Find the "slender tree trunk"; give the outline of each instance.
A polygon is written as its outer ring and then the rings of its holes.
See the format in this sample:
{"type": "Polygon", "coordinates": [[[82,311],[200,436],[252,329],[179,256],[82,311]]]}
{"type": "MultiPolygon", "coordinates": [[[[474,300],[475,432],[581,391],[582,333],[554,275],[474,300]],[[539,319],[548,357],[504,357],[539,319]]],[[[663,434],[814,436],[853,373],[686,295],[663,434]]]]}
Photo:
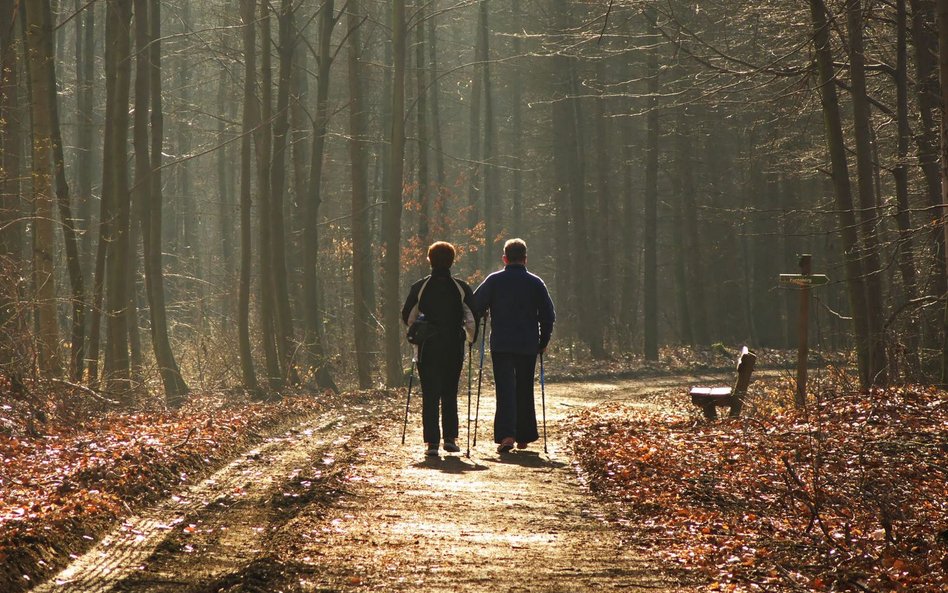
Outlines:
{"type": "MultiPolygon", "coordinates": [[[[136,159],[141,145],[142,156],[150,159],[150,167],[146,169],[146,161],[136,162],[136,181],[140,165],[143,173],[147,170],[147,177],[141,178],[141,189],[144,200],[140,221],[142,230],[146,295],[149,307],[152,348],[165,392],[165,402],[172,407],[178,407],[190,391],[182,376],[171,346],[168,329],[162,253],[163,229],[162,152],[164,135],[161,75],[161,0],[149,0],[147,39],[142,40],[148,48],[148,63],[136,62],[137,75],[148,76],[147,88],[148,100],[142,95],[143,110],[150,106],[150,142],[147,151],[143,142],[148,136],[148,130],[139,129],[145,122],[135,121],[136,159]]],[[[136,36],[145,35],[136,25],[136,36]]],[[[136,105],[138,101],[138,87],[136,82],[136,105]]]]}
{"type": "MultiPolygon", "coordinates": [[[[518,66],[510,85],[512,101],[511,113],[512,143],[511,151],[512,155],[511,205],[512,209],[511,236],[520,236],[524,233],[523,220],[523,169],[524,165],[522,136],[523,132],[522,113],[523,90],[522,72],[518,66]]],[[[523,14],[520,0],[512,0],[511,7],[514,33],[511,41],[513,56],[518,59],[523,55],[523,45],[521,35],[523,31],[523,14]]]]}
{"type": "Polygon", "coordinates": [[[49,0],[30,0],[25,3],[26,15],[26,38],[33,133],[32,151],[33,247],[33,280],[37,303],[35,311],[38,318],[37,359],[40,372],[47,376],[57,376],[63,371],[59,350],[59,340],[56,304],[56,290],[54,260],[54,252],[53,128],[55,124],[56,96],[51,15],[49,0]]]}
{"type": "Polygon", "coordinates": [[[259,123],[255,135],[258,175],[259,211],[259,237],[260,313],[263,344],[269,385],[272,390],[279,391],[283,389],[285,374],[281,364],[282,359],[278,351],[276,330],[276,299],[273,291],[274,277],[272,249],[273,239],[270,169],[272,157],[272,89],[270,8],[267,0],[260,0],[258,21],[260,30],[261,62],[260,74],[261,102],[259,123]]]}
{"type": "MultiPolygon", "coordinates": [[[[223,327],[228,327],[232,312],[233,294],[232,290],[235,267],[233,232],[233,184],[232,166],[233,156],[227,142],[228,131],[226,121],[234,118],[233,102],[230,95],[228,81],[230,74],[227,69],[221,68],[218,79],[217,105],[220,113],[227,115],[218,119],[217,131],[217,141],[220,147],[217,151],[218,210],[219,220],[221,271],[219,280],[223,288],[218,305],[218,314],[223,327]]],[[[229,53],[234,51],[229,34],[223,37],[224,52],[229,53]]],[[[235,6],[227,2],[228,11],[232,11],[235,6]]]]}
{"type": "MultiPolygon", "coordinates": [[[[897,153],[897,163],[892,172],[895,181],[897,205],[896,221],[899,229],[899,266],[902,279],[904,298],[909,303],[918,297],[916,266],[914,258],[908,184],[908,156],[911,133],[909,120],[907,22],[906,0],[896,0],[897,58],[896,68],[897,120],[898,130],[897,153]]],[[[907,323],[905,355],[908,368],[907,379],[914,382],[920,380],[921,364],[919,354],[920,343],[917,317],[913,312],[907,323]]]]}
{"type": "Polygon", "coordinates": [[[868,326],[870,337],[870,380],[872,385],[885,385],[887,381],[887,371],[884,320],[884,306],[879,241],[877,229],[880,218],[874,193],[871,130],[871,116],[866,87],[862,8],[862,0],[847,0],[847,24],[851,66],[851,74],[858,189],[860,208],[860,224],[863,246],[863,270],[866,275],[868,326]]]}
{"type": "Polygon", "coordinates": [[[69,368],[69,376],[78,381],[82,375],[84,363],[85,331],[85,292],[79,245],[77,222],[73,214],[69,185],[66,178],[65,161],[54,70],[50,68],[47,76],[53,77],[46,90],[54,95],[47,100],[54,107],[51,116],[53,124],[52,129],[52,144],[54,160],[56,195],[63,237],[63,243],[66,254],[66,261],[71,290],[72,319],[71,336],[71,354],[69,368]]]}
{"type": "MultiPolygon", "coordinates": [[[[0,18],[7,25],[0,25],[0,256],[15,261],[19,260],[18,256],[22,239],[20,230],[21,225],[16,222],[21,216],[20,193],[20,161],[22,142],[19,131],[21,126],[18,110],[18,75],[15,45],[15,34],[17,29],[14,25],[17,8],[15,0],[0,0],[0,18]]],[[[0,311],[0,319],[5,319],[5,311],[0,311]]]]}
{"type": "MultiPolygon", "coordinates": [[[[937,7],[937,20],[939,35],[939,45],[938,60],[941,83],[940,87],[941,93],[941,170],[942,192],[942,206],[938,214],[944,214],[944,205],[948,204],[948,110],[946,106],[948,102],[948,0],[939,0],[937,7]]],[[[946,303],[942,366],[942,383],[948,383],[948,303],[946,303]]],[[[948,227],[943,220],[942,224],[948,240],[948,227]]]]}
{"type": "Polygon", "coordinates": [[[132,0],[115,0],[108,4],[106,30],[107,46],[106,55],[107,77],[112,81],[107,94],[106,111],[108,115],[105,134],[110,141],[110,160],[108,168],[104,168],[103,176],[109,176],[109,183],[104,189],[109,189],[110,197],[102,197],[113,206],[111,213],[113,220],[109,227],[108,246],[106,253],[106,307],[108,340],[106,362],[106,370],[109,390],[127,398],[131,395],[130,374],[128,316],[128,264],[130,212],[130,198],[127,173],[129,92],[131,79],[131,52],[129,31],[131,22],[132,0]]]}
{"type": "Polygon", "coordinates": [[[431,226],[430,183],[428,150],[429,140],[427,105],[428,92],[427,79],[425,25],[427,0],[416,0],[415,17],[418,23],[415,28],[416,38],[415,42],[416,102],[416,108],[418,164],[417,172],[418,178],[418,199],[420,207],[418,234],[422,245],[428,246],[431,242],[431,226]]]}
{"type": "Polygon", "coordinates": [[[57,94],[55,70],[51,66],[45,74],[49,79],[47,90],[51,95],[46,102],[53,107],[50,116],[52,120],[52,146],[54,161],[56,195],[63,234],[67,268],[72,295],[71,357],[69,367],[69,376],[78,381],[82,374],[84,358],[85,334],[85,301],[84,286],[78,240],[77,222],[73,214],[69,189],[66,178],[65,163],[57,94]]]}
{"type": "Polygon", "coordinates": [[[862,263],[858,255],[859,250],[857,226],[841,122],[842,120],[834,81],[836,76],[829,36],[829,32],[825,6],[822,0],[809,0],[814,31],[814,38],[819,75],[818,79],[828,148],[831,162],[834,191],[838,215],[847,284],[855,331],[860,378],[863,387],[870,386],[870,337],[867,316],[867,305],[862,263]]]}
{"type": "Polygon", "coordinates": [[[647,117],[644,218],[643,305],[644,309],[644,353],[646,360],[654,361],[658,359],[658,344],[657,233],[658,178],[660,122],[658,108],[659,77],[658,56],[654,44],[658,37],[655,8],[649,5],[645,10],[648,37],[652,40],[646,56],[648,105],[647,117]]]}
{"type": "Polygon", "coordinates": [[[349,0],[347,23],[349,31],[348,70],[349,92],[349,152],[351,168],[352,193],[351,197],[352,229],[353,326],[356,354],[356,362],[360,388],[366,389],[372,386],[372,364],[371,353],[374,348],[374,292],[372,278],[372,254],[369,224],[368,163],[366,146],[368,130],[367,115],[362,85],[363,81],[362,46],[360,31],[364,17],[360,0],[349,0]]]}
{"type": "MultiPolygon", "coordinates": [[[[293,25],[293,12],[290,0],[282,0],[278,22],[280,71],[279,75],[277,105],[274,125],[272,161],[270,166],[272,243],[271,254],[272,277],[275,302],[277,345],[285,378],[298,384],[298,376],[293,367],[294,347],[294,330],[289,298],[286,256],[286,239],[284,215],[284,195],[285,191],[287,138],[289,126],[289,96],[297,34],[293,25]]],[[[322,9],[331,15],[331,0],[327,0],[322,9]]]]}
{"type": "MultiPolygon", "coordinates": [[[[687,260],[687,248],[684,240],[674,241],[673,249],[675,280],[676,286],[675,295],[677,315],[678,338],[681,343],[691,346],[695,344],[689,294],[692,287],[689,286],[687,260]]],[[[681,169],[672,179],[672,191],[675,198],[672,208],[673,227],[681,230],[686,234],[684,218],[684,199],[681,180],[681,169]]],[[[681,154],[678,155],[679,167],[681,164],[681,154]]]]}
{"type": "Polygon", "coordinates": [[[433,233],[438,236],[449,236],[445,212],[445,203],[449,194],[447,186],[445,168],[443,138],[441,127],[440,94],[440,78],[438,70],[437,47],[437,40],[435,24],[438,10],[437,0],[433,0],[431,5],[432,15],[426,20],[428,59],[431,80],[429,93],[431,109],[431,133],[434,143],[435,173],[437,185],[437,193],[434,211],[434,218],[433,233]]]}
{"type": "Polygon", "coordinates": [[[253,147],[252,134],[259,121],[255,92],[256,76],[256,61],[255,0],[240,0],[240,12],[243,25],[244,81],[240,170],[240,231],[241,247],[238,295],[238,341],[243,385],[246,390],[255,395],[259,396],[259,388],[253,363],[249,324],[252,262],[252,151],[253,147]]]}
{"type": "Polygon", "coordinates": [[[405,0],[392,0],[392,41],[394,64],[392,83],[392,99],[389,176],[384,211],[383,243],[384,247],[383,278],[384,292],[382,320],[385,329],[386,385],[397,386],[403,382],[400,349],[401,334],[400,306],[400,248],[405,139],[405,103],[406,45],[405,0]]]}
{"type": "MultiPolygon", "coordinates": [[[[567,56],[557,54],[554,59],[556,97],[553,104],[554,165],[558,170],[562,169],[566,185],[559,190],[568,192],[571,233],[571,241],[574,247],[572,256],[575,261],[588,244],[585,199],[585,176],[582,166],[584,148],[580,131],[581,122],[580,101],[576,96],[577,86],[574,60],[567,56]]],[[[605,355],[603,347],[600,315],[592,267],[580,264],[575,265],[571,275],[576,292],[575,301],[583,320],[578,326],[578,337],[588,346],[593,357],[600,358],[605,355]]],[[[556,0],[554,4],[558,30],[565,33],[570,27],[569,5],[563,0],[556,0]]]]}
{"type": "MultiPolygon", "coordinates": [[[[614,256],[615,250],[612,246],[612,227],[613,223],[610,176],[610,149],[613,145],[607,121],[609,117],[608,106],[608,99],[600,94],[593,99],[594,105],[595,139],[594,143],[597,186],[596,190],[598,210],[594,227],[598,229],[598,239],[596,260],[599,261],[595,271],[597,293],[599,297],[597,308],[605,322],[604,327],[614,328],[614,304],[618,301],[615,297],[612,287],[618,286],[614,256]]],[[[600,85],[606,84],[607,73],[604,62],[598,62],[596,72],[600,85]]],[[[606,336],[607,341],[612,336],[606,336]]]]}
{"type": "MultiPolygon", "coordinates": [[[[915,137],[918,159],[925,182],[927,202],[930,207],[929,219],[932,229],[930,237],[932,268],[931,293],[941,295],[948,292],[948,275],[946,271],[945,237],[941,223],[942,183],[939,162],[939,123],[941,111],[938,70],[936,59],[939,49],[935,26],[935,0],[910,0],[916,83],[918,108],[921,125],[915,137]]],[[[932,347],[934,340],[928,340],[932,347]]]]}
{"type": "Polygon", "coordinates": [[[693,339],[697,345],[706,346],[710,344],[706,304],[707,300],[705,279],[701,245],[701,231],[702,227],[699,223],[697,200],[697,191],[694,172],[695,164],[693,149],[695,138],[689,131],[696,125],[690,120],[687,110],[679,110],[678,134],[682,196],[682,212],[684,220],[684,235],[683,240],[687,255],[688,284],[686,290],[689,300],[689,307],[692,314],[693,339]]]}
{"type": "Polygon", "coordinates": [[[499,228],[498,223],[499,205],[498,171],[494,161],[496,140],[492,81],[490,71],[490,49],[489,0],[480,0],[480,31],[483,64],[482,68],[484,99],[484,119],[483,164],[484,178],[483,211],[485,230],[485,238],[483,258],[483,270],[490,270],[492,265],[499,257],[501,249],[498,243],[499,228]]]}
{"type": "MultiPolygon", "coordinates": [[[[92,202],[93,180],[92,173],[96,169],[93,137],[95,128],[94,111],[94,99],[95,7],[90,5],[76,21],[77,135],[76,163],[77,225],[82,232],[80,236],[81,268],[88,270],[92,265],[92,202]]],[[[76,10],[80,10],[83,0],[76,0],[76,10]]]]}
{"type": "Polygon", "coordinates": [[[316,111],[310,155],[310,175],[305,205],[305,229],[303,235],[303,251],[304,269],[303,273],[304,295],[305,343],[309,351],[309,364],[314,367],[323,363],[325,356],[319,297],[320,290],[318,268],[319,236],[319,211],[322,199],[323,166],[329,115],[329,86],[332,61],[331,35],[336,23],[333,0],[324,0],[320,17],[318,56],[316,111]]]}
{"type": "Polygon", "coordinates": [[[482,98],[482,86],[485,79],[482,73],[483,66],[486,62],[486,53],[483,45],[485,38],[480,34],[482,27],[480,21],[483,16],[479,8],[477,28],[475,32],[474,64],[471,88],[471,98],[469,136],[469,154],[468,205],[469,209],[468,222],[468,227],[472,229],[476,228],[482,220],[480,203],[481,199],[482,150],[481,143],[482,139],[481,122],[482,98]]]}

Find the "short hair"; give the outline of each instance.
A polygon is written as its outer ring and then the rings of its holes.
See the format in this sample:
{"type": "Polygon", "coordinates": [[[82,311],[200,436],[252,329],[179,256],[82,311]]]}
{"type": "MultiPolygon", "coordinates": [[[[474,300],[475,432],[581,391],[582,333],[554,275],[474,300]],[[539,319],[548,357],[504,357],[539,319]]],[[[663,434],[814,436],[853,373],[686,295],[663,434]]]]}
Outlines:
{"type": "Polygon", "coordinates": [[[454,261],[456,254],[455,248],[451,243],[443,241],[437,241],[428,248],[427,257],[432,268],[450,268],[454,261]]]}
{"type": "Polygon", "coordinates": [[[509,262],[518,263],[525,261],[527,256],[527,247],[524,240],[517,238],[507,240],[504,246],[504,254],[509,262]]]}

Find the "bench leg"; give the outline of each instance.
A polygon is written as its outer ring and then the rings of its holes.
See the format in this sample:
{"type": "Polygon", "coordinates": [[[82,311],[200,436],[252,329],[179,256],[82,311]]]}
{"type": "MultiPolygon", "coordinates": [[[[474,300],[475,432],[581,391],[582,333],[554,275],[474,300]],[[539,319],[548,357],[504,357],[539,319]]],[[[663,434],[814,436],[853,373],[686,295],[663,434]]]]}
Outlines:
{"type": "Polygon", "coordinates": [[[717,418],[716,406],[712,403],[701,405],[704,416],[707,420],[716,420],[717,418]]]}
{"type": "Polygon", "coordinates": [[[730,410],[729,417],[736,418],[740,416],[742,410],[743,404],[743,395],[738,393],[733,399],[730,406],[730,410]]]}

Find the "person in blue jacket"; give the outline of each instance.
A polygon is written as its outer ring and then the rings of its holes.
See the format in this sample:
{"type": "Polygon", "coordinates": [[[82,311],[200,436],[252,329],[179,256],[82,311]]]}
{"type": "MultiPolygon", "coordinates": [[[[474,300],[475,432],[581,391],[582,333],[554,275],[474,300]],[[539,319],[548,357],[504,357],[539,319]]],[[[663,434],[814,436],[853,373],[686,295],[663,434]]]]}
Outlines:
{"type": "Polygon", "coordinates": [[[494,374],[497,405],[494,423],[494,439],[500,453],[511,451],[515,444],[521,450],[539,438],[534,401],[534,378],[537,356],[545,350],[550,340],[555,320],[554,306],[545,284],[541,278],[527,271],[527,245],[522,239],[511,239],[504,244],[504,269],[490,274],[474,292],[474,314],[478,317],[489,311],[491,322],[490,349],[494,374]]]}

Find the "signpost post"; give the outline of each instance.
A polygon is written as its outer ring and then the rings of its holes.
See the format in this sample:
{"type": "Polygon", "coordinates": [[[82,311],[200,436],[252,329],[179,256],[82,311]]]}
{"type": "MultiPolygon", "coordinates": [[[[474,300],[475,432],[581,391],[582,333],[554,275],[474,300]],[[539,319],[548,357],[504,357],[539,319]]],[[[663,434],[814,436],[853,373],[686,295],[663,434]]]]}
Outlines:
{"type": "Polygon", "coordinates": [[[795,404],[797,408],[804,408],[806,400],[809,312],[809,295],[811,287],[826,285],[829,280],[827,276],[822,274],[811,274],[812,258],[811,254],[800,254],[799,258],[800,274],[780,274],[779,283],[783,286],[800,288],[800,301],[798,333],[799,337],[797,361],[797,386],[795,396],[795,404]]]}

